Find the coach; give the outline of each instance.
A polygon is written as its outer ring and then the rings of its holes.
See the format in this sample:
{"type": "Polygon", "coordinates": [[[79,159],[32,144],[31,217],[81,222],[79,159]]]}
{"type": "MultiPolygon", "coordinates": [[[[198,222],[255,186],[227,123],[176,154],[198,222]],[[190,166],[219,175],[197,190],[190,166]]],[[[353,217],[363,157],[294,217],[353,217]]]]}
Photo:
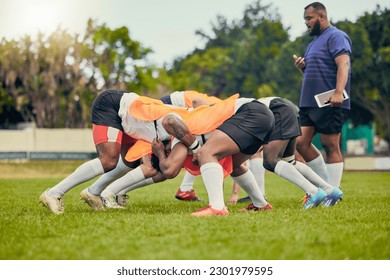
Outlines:
{"type": "Polygon", "coordinates": [[[294,55],[295,65],[303,74],[300,103],[300,122],[303,134],[298,138],[297,149],[309,166],[331,185],[335,187],[340,187],[343,169],[343,159],[339,144],[342,126],[347,119],[350,108],[350,98],[345,99],[343,92],[350,94],[351,69],[350,65],[351,47],[352,43],[348,35],[330,24],[325,6],[317,1],[305,7],[304,12],[304,19],[310,36],[314,37],[307,47],[303,58],[294,55]],[[325,161],[320,153],[311,142],[316,132],[320,133],[321,145],[325,148],[326,157],[325,161]],[[321,107],[316,103],[315,95],[332,90],[334,92],[325,102],[327,106],[321,107]]]}

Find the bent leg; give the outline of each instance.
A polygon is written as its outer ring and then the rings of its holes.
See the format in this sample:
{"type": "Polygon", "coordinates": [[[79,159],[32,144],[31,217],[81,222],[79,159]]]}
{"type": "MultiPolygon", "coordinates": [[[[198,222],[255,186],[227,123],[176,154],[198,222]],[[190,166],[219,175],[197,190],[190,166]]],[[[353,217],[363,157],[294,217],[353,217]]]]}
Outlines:
{"type": "Polygon", "coordinates": [[[296,161],[294,158],[296,154],[297,154],[295,149],[297,140],[296,138],[292,139],[291,139],[287,147],[284,155],[284,159],[293,164],[293,165],[298,171],[300,173],[311,183],[315,186],[324,190],[327,194],[328,195],[333,191],[333,187],[330,185],[324,180],[306,164],[301,162],[302,161],[296,161]]]}
{"type": "Polygon", "coordinates": [[[289,142],[289,140],[274,140],[263,146],[263,164],[265,168],[266,169],[272,172],[274,172],[275,169],[277,164],[282,158],[289,142]]]}
{"type": "Polygon", "coordinates": [[[272,168],[273,164],[276,162],[274,166],[274,170],[268,170],[272,171],[281,177],[291,182],[296,185],[300,188],[306,193],[310,195],[314,195],[318,192],[318,188],[309,182],[293,165],[286,161],[280,159],[281,156],[285,156],[284,158],[294,161],[294,150],[296,141],[295,138],[290,140],[276,140],[271,142],[264,146],[264,159],[266,168],[272,168]]]}
{"type": "Polygon", "coordinates": [[[105,126],[97,126],[93,125],[93,135],[96,148],[98,154],[98,158],[88,161],[80,166],[71,174],[48,191],[48,195],[59,198],[76,186],[92,179],[99,175],[100,175],[115,168],[119,159],[122,136],[122,131],[118,130],[118,129],[105,126]]]}
{"type": "Polygon", "coordinates": [[[166,180],[164,176],[160,173],[157,174],[157,175],[150,178],[147,178],[143,180],[138,183],[131,185],[117,193],[117,195],[125,195],[133,190],[150,185],[151,184],[162,182],[166,180]]]}
{"type": "MultiPolygon", "coordinates": [[[[127,152],[135,142],[135,140],[124,133],[119,133],[122,134],[121,141],[117,141],[116,143],[120,144],[120,154],[119,158],[115,167],[104,174],[89,187],[88,188],[89,193],[94,195],[99,196],[106,187],[111,183],[124,175],[132,169],[136,167],[140,164],[139,161],[133,162],[128,162],[125,158],[127,152]]],[[[110,169],[115,162],[115,156],[118,151],[117,148],[113,151],[107,149],[99,154],[106,155],[104,160],[102,160],[105,164],[106,169],[110,169]],[[110,160],[111,157],[114,160],[110,160]]],[[[98,149],[103,149],[107,147],[103,146],[98,149]]],[[[117,136],[120,137],[120,135],[117,136]]]]}
{"type": "Polygon", "coordinates": [[[103,174],[104,172],[103,168],[99,159],[95,157],[95,159],[88,161],[81,165],[72,173],[56,185],[49,190],[48,189],[48,194],[53,197],[60,198],[67,192],[76,186],[92,179],[99,175],[103,174]]]}
{"type": "Polygon", "coordinates": [[[219,164],[218,160],[235,153],[239,152],[239,148],[233,140],[222,131],[216,130],[199,150],[197,153],[197,157],[199,162],[202,177],[209,199],[209,203],[211,207],[217,210],[221,210],[225,207],[224,198],[223,185],[224,175],[222,166],[219,164]]]}
{"type": "MultiPolygon", "coordinates": [[[[158,171],[152,167],[152,165],[149,156],[144,156],[142,159],[143,163],[128,172],[123,176],[111,183],[104,193],[106,198],[106,194],[111,195],[115,195],[121,192],[125,189],[132,185],[138,184],[148,178],[152,178],[158,174],[158,171]]],[[[135,166],[134,162],[132,166],[135,166]]]]}

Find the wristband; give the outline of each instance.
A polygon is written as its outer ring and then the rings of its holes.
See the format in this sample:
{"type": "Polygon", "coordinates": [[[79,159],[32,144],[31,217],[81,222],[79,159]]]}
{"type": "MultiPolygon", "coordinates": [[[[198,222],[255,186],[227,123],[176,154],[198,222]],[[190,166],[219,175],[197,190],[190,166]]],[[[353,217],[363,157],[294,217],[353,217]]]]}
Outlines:
{"type": "Polygon", "coordinates": [[[193,154],[197,153],[197,152],[201,147],[199,144],[197,147],[191,150],[193,154]]]}
{"type": "Polygon", "coordinates": [[[199,149],[200,148],[200,144],[198,140],[196,138],[194,142],[193,142],[189,148],[193,153],[196,153],[199,149]]]}

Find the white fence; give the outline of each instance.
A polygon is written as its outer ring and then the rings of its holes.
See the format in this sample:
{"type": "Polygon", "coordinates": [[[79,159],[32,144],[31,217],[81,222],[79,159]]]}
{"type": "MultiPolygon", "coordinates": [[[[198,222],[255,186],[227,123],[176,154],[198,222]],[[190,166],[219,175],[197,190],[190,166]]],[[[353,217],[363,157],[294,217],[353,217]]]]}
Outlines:
{"type": "Polygon", "coordinates": [[[95,147],[93,142],[92,131],[91,129],[44,129],[28,128],[21,130],[0,130],[0,159],[6,160],[11,159],[84,159],[94,157],[96,153],[95,147]]]}

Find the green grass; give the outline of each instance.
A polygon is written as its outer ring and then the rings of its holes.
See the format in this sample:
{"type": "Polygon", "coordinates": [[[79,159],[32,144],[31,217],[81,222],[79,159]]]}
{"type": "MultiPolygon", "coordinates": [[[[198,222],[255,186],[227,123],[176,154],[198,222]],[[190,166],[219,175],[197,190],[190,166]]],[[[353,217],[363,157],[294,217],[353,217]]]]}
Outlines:
{"type": "MultiPolygon", "coordinates": [[[[79,194],[88,184],[82,184],[65,195],[65,215],[56,216],[38,204],[38,197],[46,189],[54,185],[81,162],[29,162],[16,164],[0,163],[0,259],[7,260],[163,260],[234,260],[238,259],[271,260],[386,260],[390,259],[390,173],[345,173],[343,179],[344,200],[335,206],[325,209],[321,207],[304,211],[300,202],[303,194],[299,188],[272,173],[266,173],[266,195],[275,210],[261,213],[243,213],[238,211],[247,204],[229,206],[230,215],[226,217],[193,217],[189,214],[207,203],[177,201],[174,196],[182,177],[136,190],[130,193],[130,205],[124,210],[114,209],[96,213],[79,200],[79,194]]],[[[195,188],[200,197],[207,198],[201,179],[197,178],[195,188]]],[[[226,183],[225,198],[229,196],[232,182],[229,177],[226,183]]]]}

